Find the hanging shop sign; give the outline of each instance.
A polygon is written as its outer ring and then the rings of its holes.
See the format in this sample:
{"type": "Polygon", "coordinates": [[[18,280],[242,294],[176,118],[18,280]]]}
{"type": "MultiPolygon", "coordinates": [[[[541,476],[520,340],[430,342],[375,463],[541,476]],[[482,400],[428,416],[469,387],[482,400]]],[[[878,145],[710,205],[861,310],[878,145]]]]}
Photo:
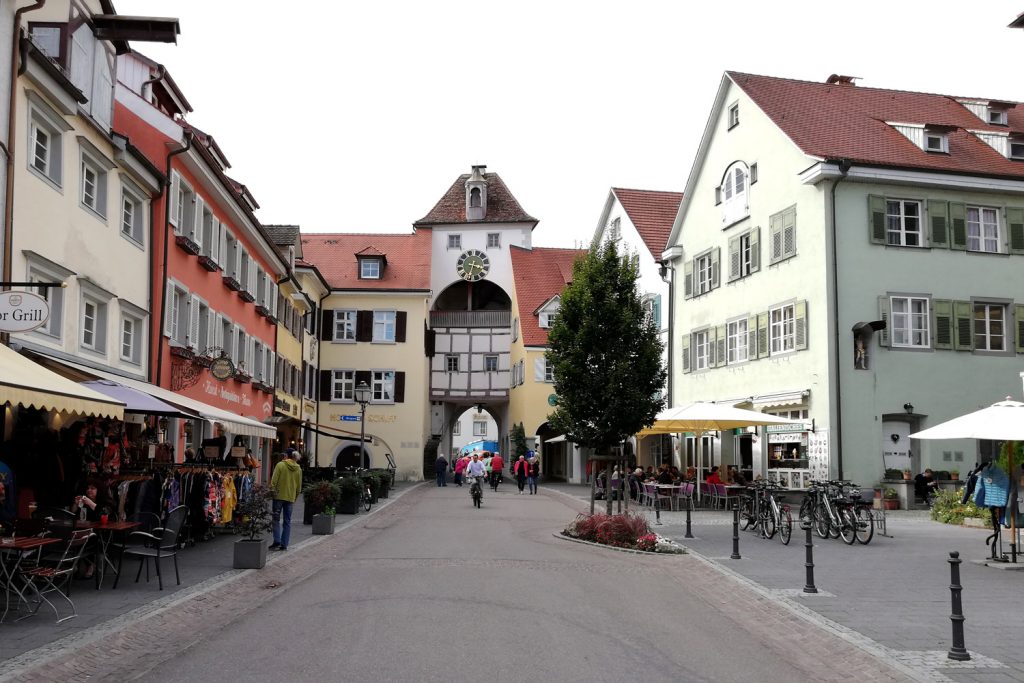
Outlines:
{"type": "Polygon", "coordinates": [[[48,320],[50,313],[50,309],[46,299],[34,293],[21,291],[9,291],[0,293],[0,332],[28,332],[43,326],[48,320]]]}
{"type": "Polygon", "coordinates": [[[219,381],[225,381],[235,375],[235,368],[233,363],[230,358],[222,356],[214,359],[210,365],[210,373],[213,378],[219,381]]]}

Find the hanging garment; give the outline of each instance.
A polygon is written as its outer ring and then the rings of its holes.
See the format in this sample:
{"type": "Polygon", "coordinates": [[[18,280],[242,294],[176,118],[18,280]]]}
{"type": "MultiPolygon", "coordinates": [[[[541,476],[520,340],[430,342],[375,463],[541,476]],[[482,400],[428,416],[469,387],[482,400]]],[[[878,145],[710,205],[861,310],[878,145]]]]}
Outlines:
{"type": "Polygon", "coordinates": [[[221,510],[221,518],[224,523],[230,522],[233,518],[233,512],[237,502],[237,495],[233,478],[229,476],[224,478],[223,485],[223,496],[221,510]]]}
{"type": "Polygon", "coordinates": [[[980,473],[974,497],[975,504],[984,507],[1003,507],[1007,506],[1009,487],[1009,478],[1005,472],[996,465],[991,463],[980,473]]]}

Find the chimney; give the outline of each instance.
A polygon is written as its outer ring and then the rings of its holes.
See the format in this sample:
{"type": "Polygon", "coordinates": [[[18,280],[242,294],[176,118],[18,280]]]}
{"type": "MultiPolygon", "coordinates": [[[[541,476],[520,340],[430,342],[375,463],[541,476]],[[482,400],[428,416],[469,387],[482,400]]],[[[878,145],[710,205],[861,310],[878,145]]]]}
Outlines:
{"type": "Polygon", "coordinates": [[[826,79],[826,84],[831,84],[855,86],[855,81],[861,77],[849,76],[836,74],[832,74],[826,79]]]}
{"type": "Polygon", "coordinates": [[[485,177],[486,165],[473,165],[471,173],[465,184],[466,190],[466,221],[477,221],[482,220],[486,217],[487,207],[487,182],[485,177]]]}

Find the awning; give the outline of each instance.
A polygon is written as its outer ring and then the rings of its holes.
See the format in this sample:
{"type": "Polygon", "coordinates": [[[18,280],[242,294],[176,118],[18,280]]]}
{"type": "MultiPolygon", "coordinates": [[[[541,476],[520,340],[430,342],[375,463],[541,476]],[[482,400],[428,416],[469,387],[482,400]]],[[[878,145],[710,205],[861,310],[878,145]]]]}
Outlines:
{"type": "Polygon", "coordinates": [[[114,382],[147,394],[164,402],[193,413],[208,421],[221,423],[225,429],[235,435],[243,435],[267,438],[276,438],[276,429],[252,418],[241,416],[187,397],[149,383],[124,377],[93,368],[62,360],[58,361],[47,356],[46,361],[61,365],[65,365],[77,371],[114,382]]]}
{"type": "Polygon", "coordinates": [[[795,406],[804,405],[810,392],[809,390],[799,390],[795,391],[783,392],[761,395],[752,397],[752,405],[754,409],[759,409],[788,406],[795,406]]]}
{"type": "Polygon", "coordinates": [[[124,419],[124,403],[67,379],[45,368],[4,345],[0,344],[0,405],[7,404],[86,415],[124,419]]]}
{"type": "Polygon", "coordinates": [[[567,437],[563,434],[546,440],[542,443],[548,444],[565,442],[567,437]]]}
{"type": "Polygon", "coordinates": [[[100,379],[78,383],[125,404],[124,413],[134,413],[172,417],[199,418],[198,414],[185,410],[164,402],[146,393],[110,380],[100,379]]]}

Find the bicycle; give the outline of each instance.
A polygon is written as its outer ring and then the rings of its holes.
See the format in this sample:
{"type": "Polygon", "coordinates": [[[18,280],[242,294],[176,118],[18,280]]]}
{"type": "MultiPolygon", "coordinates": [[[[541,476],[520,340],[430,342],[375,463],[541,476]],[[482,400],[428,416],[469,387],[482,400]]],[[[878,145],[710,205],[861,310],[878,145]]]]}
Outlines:
{"type": "Polygon", "coordinates": [[[480,508],[482,504],[482,492],[481,477],[474,477],[469,490],[473,503],[476,508],[480,508]]]}
{"type": "Polygon", "coordinates": [[[373,493],[369,482],[361,477],[361,473],[366,471],[365,468],[358,467],[354,468],[345,468],[345,472],[354,476],[359,479],[361,483],[360,488],[360,499],[359,504],[367,513],[371,510],[373,499],[373,493]]]}
{"type": "Polygon", "coordinates": [[[778,532],[781,543],[788,546],[792,536],[792,519],[789,504],[780,504],[772,491],[779,490],[783,487],[772,481],[755,483],[751,488],[753,493],[744,494],[742,502],[740,515],[742,528],[746,529],[752,527],[760,529],[760,534],[763,538],[772,539],[778,532]]]}
{"type": "Polygon", "coordinates": [[[846,544],[851,545],[863,537],[862,544],[868,543],[873,535],[873,517],[866,507],[857,503],[860,498],[859,489],[848,481],[812,481],[801,505],[799,516],[801,523],[811,525],[821,538],[842,538],[846,544]]]}

